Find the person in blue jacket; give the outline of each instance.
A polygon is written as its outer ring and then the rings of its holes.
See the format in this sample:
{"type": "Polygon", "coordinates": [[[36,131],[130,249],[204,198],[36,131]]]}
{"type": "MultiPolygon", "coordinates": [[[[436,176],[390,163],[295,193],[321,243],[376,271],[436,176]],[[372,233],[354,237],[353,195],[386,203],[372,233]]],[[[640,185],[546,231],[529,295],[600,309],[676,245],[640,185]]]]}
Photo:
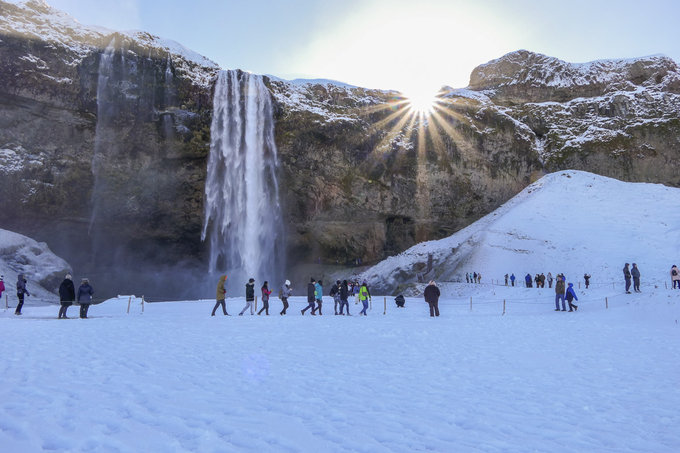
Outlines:
{"type": "Polygon", "coordinates": [[[81,279],[81,284],[78,290],[77,300],[80,305],[80,319],[86,319],[87,317],[89,307],[92,302],[93,290],[92,286],[89,284],[89,280],[86,278],[81,279]]]}
{"type": "Polygon", "coordinates": [[[574,311],[578,309],[578,306],[573,304],[572,302],[574,299],[578,302],[578,297],[577,297],[573,287],[573,283],[569,283],[566,292],[566,299],[569,305],[569,312],[574,311]]]}
{"type": "Polygon", "coordinates": [[[532,286],[532,278],[530,274],[528,273],[525,277],[525,283],[527,288],[531,288],[532,286]]]}
{"type": "Polygon", "coordinates": [[[510,278],[511,282],[511,284],[514,288],[515,285],[515,281],[516,277],[515,278],[514,274],[515,273],[511,274],[510,278]]]}
{"type": "Polygon", "coordinates": [[[314,293],[316,302],[318,306],[312,309],[312,314],[315,314],[315,310],[316,312],[317,310],[319,315],[322,315],[322,301],[323,293],[322,280],[319,280],[315,285],[315,289],[314,293]]]}

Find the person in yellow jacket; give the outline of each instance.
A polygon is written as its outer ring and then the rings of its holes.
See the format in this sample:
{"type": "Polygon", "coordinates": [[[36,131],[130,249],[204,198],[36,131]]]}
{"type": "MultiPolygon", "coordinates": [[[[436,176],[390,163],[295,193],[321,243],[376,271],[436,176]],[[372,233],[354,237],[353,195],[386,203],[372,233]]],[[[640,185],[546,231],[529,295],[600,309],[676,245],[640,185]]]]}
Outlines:
{"type": "Polygon", "coordinates": [[[227,277],[226,275],[222,275],[219,279],[217,287],[216,296],[216,303],[212,311],[212,315],[210,316],[215,316],[215,312],[221,304],[224,315],[231,316],[227,313],[226,306],[225,298],[226,292],[225,285],[225,281],[227,277]]]}
{"type": "Polygon", "coordinates": [[[365,316],[367,315],[366,311],[369,305],[369,300],[371,300],[371,296],[366,281],[364,281],[361,286],[359,290],[359,298],[363,305],[363,310],[359,313],[365,316]]]}

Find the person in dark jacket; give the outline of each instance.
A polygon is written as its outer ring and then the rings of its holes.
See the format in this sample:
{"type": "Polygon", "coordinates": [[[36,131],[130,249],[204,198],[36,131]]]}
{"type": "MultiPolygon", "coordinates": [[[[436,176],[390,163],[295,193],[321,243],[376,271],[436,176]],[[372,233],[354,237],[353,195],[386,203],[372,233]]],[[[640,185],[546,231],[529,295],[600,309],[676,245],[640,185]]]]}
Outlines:
{"type": "Polygon", "coordinates": [[[629,269],[629,263],[625,263],[625,265],[623,269],[624,278],[625,282],[625,288],[626,294],[632,294],[629,290],[631,285],[631,273],[629,269]]]}
{"type": "Polygon", "coordinates": [[[246,305],[243,309],[239,314],[240,317],[249,307],[252,315],[254,314],[254,307],[253,307],[255,295],[254,294],[254,282],[255,282],[254,278],[250,278],[248,282],[245,286],[246,300],[246,305]]]}
{"type": "Polygon", "coordinates": [[[86,278],[81,279],[81,284],[78,290],[77,300],[80,305],[80,318],[86,319],[89,307],[92,302],[93,290],[92,286],[89,284],[89,280],[86,278]]]}
{"type": "Polygon", "coordinates": [[[405,299],[403,295],[399,294],[395,299],[395,304],[396,304],[398,308],[404,308],[405,306],[405,299]]]}
{"type": "Polygon", "coordinates": [[[268,288],[268,283],[266,280],[261,288],[261,290],[263,307],[259,310],[257,314],[260,316],[263,310],[267,316],[269,315],[268,311],[269,305],[269,298],[272,291],[268,288]]]}
{"type": "Polygon", "coordinates": [[[75,300],[75,288],[73,283],[71,274],[66,274],[65,278],[60,285],[59,289],[60,301],[60,309],[58,315],[58,319],[69,319],[66,315],[68,307],[72,305],[75,300]]]}
{"type": "Polygon", "coordinates": [[[345,315],[344,308],[346,308],[346,315],[351,316],[349,312],[349,305],[348,300],[350,293],[347,280],[343,280],[340,286],[339,294],[340,296],[340,306],[339,315],[345,315]]]}
{"type": "Polygon", "coordinates": [[[230,316],[227,311],[226,306],[226,295],[225,282],[227,278],[227,275],[223,275],[219,277],[216,293],[216,303],[212,311],[211,316],[215,316],[216,311],[221,305],[224,316],[230,316]]]}
{"type": "Polygon", "coordinates": [[[425,301],[429,304],[430,312],[431,317],[439,316],[438,301],[441,293],[439,289],[434,281],[430,281],[428,285],[424,291],[424,295],[425,301]]]}
{"type": "Polygon", "coordinates": [[[18,275],[16,284],[17,292],[18,304],[15,310],[15,315],[22,315],[21,310],[23,306],[24,302],[24,296],[31,296],[26,287],[27,280],[24,278],[24,274],[22,273],[18,275]]]}
{"type": "Polygon", "coordinates": [[[589,274],[585,273],[584,275],[585,287],[587,290],[589,286],[589,281],[591,277],[589,274]]]}
{"type": "Polygon", "coordinates": [[[341,283],[338,279],[335,284],[331,287],[329,294],[333,298],[334,302],[334,313],[335,315],[339,315],[339,313],[338,309],[340,305],[340,287],[341,283]]]}
{"type": "Polygon", "coordinates": [[[527,288],[531,288],[532,286],[532,278],[530,274],[528,273],[525,277],[525,283],[527,288]]]}
{"type": "Polygon", "coordinates": [[[556,307],[555,311],[560,311],[560,307],[559,303],[561,299],[562,307],[562,311],[566,311],[565,296],[565,277],[559,274],[558,273],[557,278],[555,285],[555,291],[556,295],[555,300],[556,307]]]}
{"type": "Polygon", "coordinates": [[[311,278],[310,282],[307,287],[307,292],[308,306],[300,311],[303,316],[308,309],[312,309],[311,314],[315,315],[314,311],[316,298],[315,297],[315,279],[311,278]]]}
{"type": "Polygon", "coordinates": [[[569,283],[566,292],[566,299],[569,305],[569,312],[574,311],[578,309],[578,306],[573,304],[572,302],[574,299],[578,302],[578,297],[577,297],[573,287],[573,283],[569,283]]]}
{"type": "Polygon", "coordinates": [[[281,299],[283,304],[283,308],[281,312],[280,311],[280,315],[285,315],[288,308],[289,307],[288,298],[292,296],[292,288],[290,287],[291,283],[289,280],[286,280],[284,284],[281,289],[281,299]]]}
{"type": "Polygon", "coordinates": [[[632,263],[631,275],[633,279],[633,287],[635,292],[641,292],[640,289],[640,273],[639,269],[636,264],[637,263],[632,263]]]}

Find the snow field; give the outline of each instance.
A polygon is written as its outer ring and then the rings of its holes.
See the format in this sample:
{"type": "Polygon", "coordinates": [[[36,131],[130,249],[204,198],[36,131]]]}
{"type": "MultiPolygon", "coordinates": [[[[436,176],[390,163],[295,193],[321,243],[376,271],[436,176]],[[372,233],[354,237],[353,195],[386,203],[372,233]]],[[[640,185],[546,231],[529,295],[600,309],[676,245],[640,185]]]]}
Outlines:
{"type": "MultiPolygon", "coordinates": [[[[404,451],[533,451],[672,452],[680,446],[677,375],[680,370],[678,345],[680,310],[680,291],[663,290],[627,295],[603,289],[579,291],[578,313],[554,313],[553,290],[466,285],[445,285],[440,318],[432,320],[422,299],[407,298],[406,309],[397,310],[390,296],[385,317],[382,297],[375,297],[369,317],[334,317],[331,298],[325,297],[324,316],[299,316],[305,298],[293,298],[288,316],[279,317],[280,301],[272,299],[269,316],[210,316],[214,301],[146,304],[143,316],[137,303],[126,316],[127,298],[92,306],[89,319],[56,320],[57,307],[24,307],[25,318],[14,317],[11,310],[0,314],[0,339],[5,347],[0,367],[3,384],[0,396],[0,443],[5,451],[291,451],[404,451]],[[503,297],[509,300],[505,316],[501,314],[503,297]],[[609,310],[604,307],[604,297],[609,297],[609,310]]],[[[237,314],[245,304],[243,297],[227,300],[229,314],[237,314]]],[[[350,303],[351,312],[357,314],[360,306],[350,303]]],[[[68,313],[77,316],[77,306],[68,313]]]]}

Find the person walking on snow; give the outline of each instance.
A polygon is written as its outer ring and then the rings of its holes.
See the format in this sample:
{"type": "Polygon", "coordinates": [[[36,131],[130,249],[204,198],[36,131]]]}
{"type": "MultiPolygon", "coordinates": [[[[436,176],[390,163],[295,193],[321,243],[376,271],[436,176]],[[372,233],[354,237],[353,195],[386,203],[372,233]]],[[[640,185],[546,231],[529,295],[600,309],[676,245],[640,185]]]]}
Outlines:
{"type": "Polygon", "coordinates": [[[555,286],[555,290],[556,294],[555,301],[556,307],[555,311],[560,311],[559,301],[561,300],[562,304],[562,311],[566,311],[565,296],[565,280],[563,276],[558,275],[557,280],[555,286]]]}
{"type": "Polygon", "coordinates": [[[547,276],[549,287],[550,288],[552,288],[553,278],[553,277],[550,271],[547,276]]]}
{"type": "Polygon", "coordinates": [[[307,287],[307,298],[308,306],[300,311],[303,316],[308,309],[312,308],[311,315],[315,315],[314,311],[315,305],[315,279],[311,278],[310,282],[307,287]]]}
{"type": "Polygon", "coordinates": [[[349,295],[349,291],[348,284],[347,280],[343,280],[342,284],[341,284],[339,292],[340,296],[340,309],[339,314],[344,316],[343,308],[346,308],[346,315],[351,316],[349,312],[349,305],[348,301],[349,295]]]}
{"type": "Polygon", "coordinates": [[[623,269],[624,278],[625,282],[625,288],[626,294],[632,294],[629,290],[631,285],[631,273],[629,269],[629,263],[625,263],[625,265],[623,269]]]}
{"type": "Polygon", "coordinates": [[[4,280],[4,276],[2,275],[0,275],[0,299],[2,295],[2,294],[5,290],[4,280]]]}
{"type": "Polygon", "coordinates": [[[225,284],[227,278],[226,274],[219,277],[216,293],[216,303],[212,311],[211,316],[215,316],[215,313],[218,307],[221,306],[225,316],[230,316],[227,311],[225,297],[226,293],[225,284]]]}
{"type": "Polygon", "coordinates": [[[254,282],[255,282],[254,278],[250,278],[248,282],[245,286],[246,290],[246,304],[242,311],[239,314],[241,317],[245,311],[250,308],[251,314],[252,316],[254,313],[254,309],[253,305],[254,301],[254,282]]]}
{"type": "Polygon", "coordinates": [[[640,272],[635,262],[634,264],[633,262],[631,271],[631,275],[633,279],[633,287],[635,292],[641,292],[640,289],[640,272]]]}
{"type": "Polygon", "coordinates": [[[589,274],[585,273],[584,276],[585,284],[585,288],[588,289],[589,285],[589,281],[591,277],[589,274]]]}
{"type": "Polygon", "coordinates": [[[81,284],[78,290],[77,300],[80,305],[80,319],[86,319],[87,317],[89,307],[92,301],[93,289],[86,277],[81,280],[81,284]]]}
{"type": "Polygon", "coordinates": [[[283,304],[283,308],[281,312],[280,311],[280,315],[285,315],[288,308],[289,307],[288,298],[292,296],[292,288],[290,287],[291,283],[289,280],[286,280],[284,284],[281,289],[281,299],[283,304]]]}
{"type": "Polygon", "coordinates": [[[527,288],[531,288],[532,286],[532,278],[529,272],[525,277],[525,283],[527,288]]]}
{"type": "Polygon", "coordinates": [[[75,288],[73,283],[71,274],[66,274],[66,275],[59,288],[60,302],[60,308],[58,314],[58,319],[69,319],[66,315],[67,310],[72,304],[75,300],[75,288]]]}
{"type": "Polygon", "coordinates": [[[434,281],[430,281],[428,285],[424,291],[424,297],[429,306],[430,312],[430,317],[439,317],[438,301],[441,294],[439,289],[434,281]]]}
{"type": "Polygon", "coordinates": [[[331,287],[329,294],[333,298],[334,302],[334,314],[337,315],[339,314],[338,309],[340,305],[340,280],[337,280],[335,284],[331,287]]]}
{"type": "MultiPolygon", "coordinates": [[[[680,271],[676,265],[673,265],[671,269],[670,274],[672,281],[672,289],[676,289],[676,285],[680,290],[680,271]]],[[[0,290],[0,296],[2,292],[0,290]]]]}
{"type": "Polygon", "coordinates": [[[512,273],[510,277],[511,282],[511,286],[513,287],[515,286],[515,282],[516,278],[514,275],[514,273],[512,273]]]}
{"type": "Polygon", "coordinates": [[[366,281],[364,281],[361,286],[359,290],[359,298],[362,302],[363,308],[360,313],[360,315],[362,314],[367,317],[366,309],[367,311],[369,304],[369,300],[371,300],[371,297],[366,281]]]}
{"type": "Polygon", "coordinates": [[[578,301],[578,299],[575,292],[573,288],[573,283],[569,283],[568,286],[566,293],[566,299],[569,305],[569,312],[574,311],[578,309],[578,306],[574,305],[571,300],[575,300],[578,301]]]}
{"type": "Polygon", "coordinates": [[[314,314],[316,310],[320,314],[318,315],[322,315],[322,301],[323,293],[322,280],[319,280],[315,285],[315,298],[317,305],[318,306],[312,309],[312,314],[314,314]]]}
{"type": "Polygon", "coordinates": [[[269,302],[270,295],[272,292],[268,287],[268,283],[266,280],[261,288],[263,307],[258,311],[257,315],[261,315],[262,311],[265,311],[266,316],[268,316],[269,302]]]}
{"type": "Polygon", "coordinates": [[[23,273],[18,275],[16,284],[17,292],[18,304],[15,310],[15,315],[22,315],[21,310],[23,306],[24,302],[24,296],[31,296],[26,287],[27,280],[24,277],[23,273]]]}

